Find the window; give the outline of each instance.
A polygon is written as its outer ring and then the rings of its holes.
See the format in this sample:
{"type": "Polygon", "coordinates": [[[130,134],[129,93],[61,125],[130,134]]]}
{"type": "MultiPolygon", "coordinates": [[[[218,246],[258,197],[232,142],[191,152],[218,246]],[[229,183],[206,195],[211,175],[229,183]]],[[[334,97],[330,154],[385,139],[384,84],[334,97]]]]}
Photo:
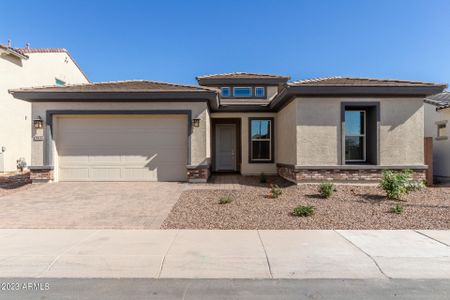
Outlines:
{"type": "Polygon", "coordinates": [[[250,118],[249,121],[249,131],[250,135],[249,140],[249,162],[261,162],[261,163],[273,161],[273,118],[262,119],[250,118]]]}
{"type": "Polygon", "coordinates": [[[233,96],[236,97],[252,97],[252,88],[250,87],[234,87],[233,90],[233,96]]]}
{"type": "Polygon", "coordinates": [[[221,90],[221,96],[224,97],[230,97],[231,95],[231,91],[230,87],[222,87],[221,90]]]}
{"type": "Polygon", "coordinates": [[[265,88],[263,87],[255,87],[255,97],[265,97],[265,88]]]}
{"type": "Polygon", "coordinates": [[[66,82],[57,78],[55,78],[55,84],[58,86],[65,86],[66,84],[66,82]]]}
{"type": "Polygon", "coordinates": [[[350,110],[345,112],[345,158],[346,162],[366,162],[366,112],[357,110],[350,110]]]}
{"type": "Polygon", "coordinates": [[[446,129],[447,123],[446,121],[436,122],[437,128],[437,135],[436,139],[439,140],[443,140],[448,138],[447,135],[446,129]]]}

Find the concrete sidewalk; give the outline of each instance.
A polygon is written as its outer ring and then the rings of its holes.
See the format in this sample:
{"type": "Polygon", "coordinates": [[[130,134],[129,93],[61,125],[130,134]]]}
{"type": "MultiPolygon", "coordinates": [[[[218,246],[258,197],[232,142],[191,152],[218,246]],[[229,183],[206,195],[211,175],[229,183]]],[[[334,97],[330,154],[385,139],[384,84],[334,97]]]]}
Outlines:
{"type": "Polygon", "coordinates": [[[83,278],[269,278],[384,279],[388,278],[421,279],[450,279],[450,231],[304,231],[300,230],[279,231],[159,230],[0,230],[0,277],[83,278]]]}

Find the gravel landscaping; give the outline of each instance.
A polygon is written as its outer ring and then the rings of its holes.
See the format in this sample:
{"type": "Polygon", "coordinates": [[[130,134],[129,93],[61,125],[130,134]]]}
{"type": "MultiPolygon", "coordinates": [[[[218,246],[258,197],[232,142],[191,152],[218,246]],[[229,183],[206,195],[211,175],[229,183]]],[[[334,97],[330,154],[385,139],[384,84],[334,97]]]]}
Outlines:
{"type": "Polygon", "coordinates": [[[401,201],[388,200],[382,190],[376,186],[337,185],[337,190],[329,199],[320,198],[318,191],[318,185],[293,185],[278,178],[269,178],[269,183],[260,185],[258,177],[240,177],[241,190],[234,190],[192,189],[184,192],[162,225],[163,229],[450,229],[450,187],[433,187],[414,192],[408,195],[401,201]],[[315,215],[308,217],[298,217],[292,215],[293,208],[300,205],[313,205],[315,209],[315,215]],[[282,189],[282,195],[276,199],[270,198],[270,183],[279,185],[282,189]],[[399,214],[392,213],[391,209],[397,204],[403,205],[403,211],[399,214]],[[232,198],[232,202],[219,205],[219,200],[225,197],[232,198]]]}

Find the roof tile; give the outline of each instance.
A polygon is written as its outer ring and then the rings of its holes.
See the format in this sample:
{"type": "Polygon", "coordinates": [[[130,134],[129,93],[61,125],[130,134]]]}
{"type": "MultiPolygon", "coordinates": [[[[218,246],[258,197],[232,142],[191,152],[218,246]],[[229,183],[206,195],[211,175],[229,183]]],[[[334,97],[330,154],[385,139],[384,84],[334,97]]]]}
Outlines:
{"type": "Polygon", "coordinates": [[[370,86],[393,87],[403,87],[426,86],[447,86],[446,84],[432,83],[428,82],[414,81],[387,79],[365,78],[351,77],[326,77],[322,78],[318,78],[302,80],[296,81],[289,83],[289,86],[370,86]]]}
{"type": "Polygon", "coordinates": [[[131,80],[127,81],[119,81],[103,82],[80,84],[61,86],[47,86],[18,89],[12,91],[41,92],[148,92],[167,91],[182,92],[209,91],[218,92],[218,89],[193,85],[188,85],[146,80],[131,80]]]}

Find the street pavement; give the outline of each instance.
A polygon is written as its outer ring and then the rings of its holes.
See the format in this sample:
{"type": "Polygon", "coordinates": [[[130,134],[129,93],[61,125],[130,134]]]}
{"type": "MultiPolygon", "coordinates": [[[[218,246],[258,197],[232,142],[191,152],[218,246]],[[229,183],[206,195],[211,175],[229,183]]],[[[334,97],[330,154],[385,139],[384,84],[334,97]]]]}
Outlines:
{"type": "Polygon", "coordinates": [[[436,300],[448,300],[450,296],[450,280],[435,279],[431,280],[389,279],[289,279],[264,279],[260,280],[242,279],[61,279],[9,278],[1,281],[40,285],[48,290],[24,289],[13,291],[0,291],[0,300],[33,300],[37,299],[56,300],[74,299],[93,300],[127,300],[160,299],[195,300],[199,299],[224,300],[235,299],[264,300],[274,299],[281,300],[285,299],[308,300],[314,299],[353,300],[386,300],[390,299],[401,300],[413,300],[417,299],[436,300]]]}

